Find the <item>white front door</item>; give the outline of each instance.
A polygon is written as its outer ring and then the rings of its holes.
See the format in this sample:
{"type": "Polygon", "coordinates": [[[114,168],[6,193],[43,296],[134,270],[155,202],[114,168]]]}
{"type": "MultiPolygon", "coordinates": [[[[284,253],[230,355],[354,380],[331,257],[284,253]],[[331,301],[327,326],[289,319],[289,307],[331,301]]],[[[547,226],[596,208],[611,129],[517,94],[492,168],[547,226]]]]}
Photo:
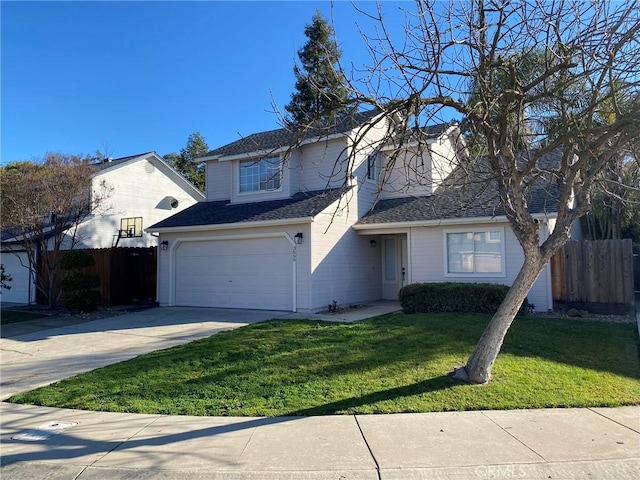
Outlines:
{"type": "Polygon", "coordinates": [[[408,283],[408,266],[407,239],[406,235],[382,236],[382,264],[383,299],[397,300],[399,290],[408,283]]]}

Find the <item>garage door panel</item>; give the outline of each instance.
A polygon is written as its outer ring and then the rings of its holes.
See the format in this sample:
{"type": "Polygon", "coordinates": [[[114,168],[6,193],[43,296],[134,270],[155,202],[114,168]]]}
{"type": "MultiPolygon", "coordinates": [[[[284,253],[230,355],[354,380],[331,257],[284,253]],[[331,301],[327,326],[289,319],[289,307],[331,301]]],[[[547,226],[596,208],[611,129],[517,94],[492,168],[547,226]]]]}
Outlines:
{"type": "Polygon", "coordinates": [[[1,295],[2,302],[29,303],[29,296],[31,293],[32,301],[35,296],[35,285],[29,285],[30,276],[29,271],[24,265],[28,265],[29,261],[26,253],[13,253],[7,252],[1,254],[0,261],[4,266],[6,274],[11,276],[12,280],[7,284],[12,288],[8,290],[3,289],[1,295]]]}
{"type": "Polygon", "coordinates": [[[176,250],[175,277],[176,305],[185,305],[230,308],[246,308],[292,310],[292,246],[283,238],[263,238],[247,240],[215,240],[182,243],[176,250]]]}

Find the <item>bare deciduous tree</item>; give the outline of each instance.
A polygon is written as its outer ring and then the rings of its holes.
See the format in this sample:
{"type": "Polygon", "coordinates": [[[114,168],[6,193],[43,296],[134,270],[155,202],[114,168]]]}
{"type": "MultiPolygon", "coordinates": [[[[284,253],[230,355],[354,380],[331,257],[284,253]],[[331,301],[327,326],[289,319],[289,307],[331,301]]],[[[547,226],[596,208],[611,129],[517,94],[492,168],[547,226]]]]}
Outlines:
{"type": "Polygon", "coordinates": [[[78,242],[78,227],[89,215],[98,213],[104,202],[111,195],[111,189],[105,182],[92,186],[92,179],[95,169],[88,158],[70,155],[48,154],[41,163],[27,162],[14,162],[0,169],[0,186],[2,190],[1,207],[1,219],[4,237],[12,243],[21,245],[25,249],[29,264],[23,266],[34,269],[36,287],[47,299],[49,307],[54,308],[59,300],[59,292],[55,291],[57,271],[62,248],[73,248],[78,242]],[[42,268],[35,268],[40,263],[42,268]]]}
{"type": "MultiPolygon", "coordinates": [[[[468,179],[479,178],[487,185],[493,185],[502,210],[524,253],[524,261],[510,291],[486,329],[464,367],[458,369],[458,376],[476,383],[486,383],[507,332],[527,294],[550,259],[569,238],[572,224],[590,209],[592,194],[604,168],[619,161],[640,136],[640,6],[637,1],[622,2],[472,0],[443,2],[431,0],[416,0],[414,9],[405,11],[406,26],[402,35],[395,39],[385,23],[382,4],[372,11],[362,11],[364,21],[376,22],[375,35],[363,36],[371,56],[370,67],[351,74],[349,98],[360,106],[373,106],[388,118],[403,119],[389,128],[383,143],[403,148],[405,138],[419,143],[426,126],[462,116],[466,125],[483,139],[484,161],[463,155],[456,171],[465,172],[468,179]],[[558,206],[555,227],[547,239],[539,237],[539,224],[529,210],[530,191],[536,187],[555,191],[558,206]],[[486,166],[481,172],[473,171],[479,163],[486,166]],[[550,156],[556,160],[555,165],[546,161],[550,156]]],[[[390,155],[391,161],[402,161],[402,155],[390,155]]]]}

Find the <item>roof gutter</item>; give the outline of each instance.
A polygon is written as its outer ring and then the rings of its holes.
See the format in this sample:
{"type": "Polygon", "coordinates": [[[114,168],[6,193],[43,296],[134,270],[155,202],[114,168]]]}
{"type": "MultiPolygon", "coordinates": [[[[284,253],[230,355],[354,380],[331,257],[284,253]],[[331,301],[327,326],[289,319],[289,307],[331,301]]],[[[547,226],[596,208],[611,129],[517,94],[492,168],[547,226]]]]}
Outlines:
{"type": "Polygon", "coordinates": [[[257,228],[275,226],[284,226],[305,223],[313,223],[314,217],[300,217],[293,219],[271,220],[249,222],[245,222],[218,224],[198,225],[187,226],[165,227],[154,228],[150,227],[144,230],[146,233],[172,233],[193,232],[214,231],[257,228]]]}
{"type": "MultiPolygon", "coordinates": [[[[373,231],[378,231],[405,228],[428,227],[448,226],[457,225],[468,225],[492,223],[503,223],[508,221],[506,216],[502,216],[462,218],[442,219],[403,222],[377,223],[371,224],[357,224],[352,227],[354,230],[369,233],[373,231]]],[[[558,213],[553,213],[543,214],[533,214],[531,217],[539,221],[544,221],[550,218],[556,218],[558,213]]]]}

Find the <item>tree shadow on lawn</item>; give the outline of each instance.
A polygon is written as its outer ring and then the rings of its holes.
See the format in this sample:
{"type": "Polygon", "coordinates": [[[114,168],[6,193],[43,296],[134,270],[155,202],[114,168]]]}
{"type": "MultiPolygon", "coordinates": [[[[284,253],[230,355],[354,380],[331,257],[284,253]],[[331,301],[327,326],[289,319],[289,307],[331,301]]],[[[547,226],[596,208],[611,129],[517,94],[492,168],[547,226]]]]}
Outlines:
{"type": "MultiPolygon", "coordinates": [[[[357,397],[353,397],[332,402],[304,409],[295,410],[287,413],[285,416],[307,416],[320,415],[341,414],[348,413],[359,407],[367,405],[374,405],[386,401],[395,401],[403,397],[415,396],[435,391],[442,391],[462,384],[464,383],[453,378],[452,375],[443,375],[409,385],[374,392],[357,397]]],[[[374,411],[370,413],[384,413],[382,412],[374,411]]]]}
{"type": "MultiPolygon", "coordinates": [[[[309,330],[302,332],[294,338],[285,335],[278,342],[268,346],[260,345],[249,357],[229,352],[223,367],[200,378],[189,380],[193,384],[201,384],[222,383],[231,376],[253,375],[259,369],[266,373],[281,370],[283,365],[289,365],[285,380],[295,375],[295,380],[297,384],[320,378],[325,378],[371,371],[381,368],[391,368],[396,364],[413,365],[421,365],[430,360],[442,356],[458,356],[461,360],[472,351],[473,343],[463,338],[445,338],[440,333],[426,331],[423,325],[359,325],[359,329],[367,329],[376,336],[374,340],[363,340],[357,332],[346,330],[342,324],[328,324],[330,331],[322,335],[315,330],[315,325],[319,322],[308,323],[309,330]],[[314,339],[307,338],[314,334],[314,339]]],[[[242,342],[244,347],[251,349],[251,341],[242,342]]],[[[201,345],[205,356],[207,350],[206,341],[201,345]]],[[[259,345],[260,339],[252,339],[259,345]]],[[[223,349],[224,345],[216,345],[223,349]]],[[[210,339],[215,342],[215,337],[210,339]]]]}
{"type": "MultiPolygon", "coordinates": [[[[185,379],[183,384],[194,392],[213,384],[226,385],[229,379],[235,378],[234,384],[252,381],[257,371],[263,371],[261,389],[272,381],[274,390],[291,381],[299,385],[322,378],[329,379],[339,376],[386,369],[419,367],[433,359],[442,356],[456,359],[439,371],[442,373],[464,363],[489,320],[487,315],[469,315],[457,317],[454,322],[444,315],[400,316],[396,315],[357,325],[330,324],[312,321],[297,321],[295,333],[288,333],[286,324],[266,323],[256,327],[267,332],[267,337],[262,337],[259,331],[246,330],[246,336],[238,341],[239,330],[219,337],[215,336],[181,347],[189,350],[192,355],[184,364],[184,370],[191,368],[191,359],[195,357],[211,365],[202,376],[185,379]],[[267,344],[263,339],[273,337],[275,331],[282,332],[278,339],[267,344]],[[219,357],[210,359],[214,350],[219,357]],[[231,342],[220,341],[229,338],[231,342]]],[[[536,357],[559,363],[635,378],[640,377],[640,363],[635,352],[637,344],[632,326],[603,324],[523,317],[516,319],[506,339],[501,353],[523,358],[536,357]]],[[[172,349],[153,353],[142,370],[154,370],[156,364],[176,364],[182,362],[182,352],[172,349]]]]}

